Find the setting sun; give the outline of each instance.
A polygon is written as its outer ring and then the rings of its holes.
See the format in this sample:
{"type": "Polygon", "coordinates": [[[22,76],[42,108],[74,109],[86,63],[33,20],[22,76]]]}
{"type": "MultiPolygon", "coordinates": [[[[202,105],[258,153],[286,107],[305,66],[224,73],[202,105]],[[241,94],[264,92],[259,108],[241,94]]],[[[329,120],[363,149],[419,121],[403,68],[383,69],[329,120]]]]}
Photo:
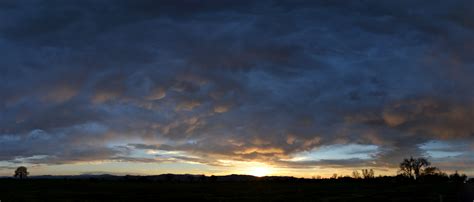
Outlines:
{"type": "Polygon", "coordinates": [[[270,167],[258,166],[259,167],[254,167],[250,168],[248,174],[259,177],[267,176],[271,174],[272,174],[272,169],[270,167]]]}

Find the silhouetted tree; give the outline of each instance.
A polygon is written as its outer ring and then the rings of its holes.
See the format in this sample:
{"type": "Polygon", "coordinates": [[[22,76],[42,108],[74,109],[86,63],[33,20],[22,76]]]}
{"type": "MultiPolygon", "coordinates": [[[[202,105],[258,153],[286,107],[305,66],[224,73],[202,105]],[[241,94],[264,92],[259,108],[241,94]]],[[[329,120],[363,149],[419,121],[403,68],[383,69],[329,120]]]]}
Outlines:
{"type": "Polygon", "coordinates": [[[352,177],[356,179],[360,179],[361,178],[360,173],[356,170],[355,169],[352,173],[352,177]]]}
{"type": "Polygon", "coordinates": [[[362,169],[362,175],[364,179],[369,179],[374,178],[374,171],[371,169],[362,169]]]}
{"type": "Polygon", "coordinates": [[[438,168],[430,166],[431,167],[426,167],[417,179],[418,180],[424,181],[427,182],[445,182],[449,181],[449,178],[447,174],[439,170],[438,168]]]}
{"type": "Polygon", "coordinates": [[[403,175],[407,177],[413,178],[413,172],[412,174],[413,167],[413,163],[414,159],[412,157],[409,159],[404,159],[400,164],[400,170],[399,172],[403,175]]]}
{"type": "Polygon", "coordinates": [[[423,171],[431,164],[427,159],[423,158],[419,158],[415,159],[412,157],[409,158],[411,159],[404,159],[400,164],[400,171],[402,175],[412,178],[418,178],[423,171]]]}
{"type": "Polygon", "coordinates": [[[437,167],[429,166],[430,167],[426,167],[421,174],[422,175],[435,175],[441,172],[437,167]]]}
{"type": "Polygon", "coordinates": [[[457,170],[454,174],[449,175],[449,179],[454,182],[462,183],[466,182],[467,178],[468,177],[464,174],[460,175],[457,170]]]}
{"type": "Polygon", "coordinates": [[[427,159],[423,158],[419,158],[414,161],[414,166],[413,170],[415,175],[415,177],[419,177],[421,171],[424,171],[420,169],[425,168],[429,166],[430,166],[431,163],[430,162],[429,163],[427,159]]]}
{"type": "Polygon", "coordinates": [[[23,166],[19,166],[21,167],[18,167],[15,171],[14,177],[21,179],[26,178],[29,173],[27,172],[27,168],[23,166]]]}

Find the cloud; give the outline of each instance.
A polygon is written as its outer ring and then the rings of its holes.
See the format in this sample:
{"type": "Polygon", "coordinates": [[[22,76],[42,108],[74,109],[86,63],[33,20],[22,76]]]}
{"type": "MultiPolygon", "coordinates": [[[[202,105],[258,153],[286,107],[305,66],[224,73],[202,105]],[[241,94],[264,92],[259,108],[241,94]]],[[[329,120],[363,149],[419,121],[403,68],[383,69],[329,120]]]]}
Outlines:
{"type": "MultiPolygon", "coordinates": [[[[421,146],[431,141],[464,141],[472,144],[474,137],[473,74],[471,51],[473,38],[472,3],[468,1],[436,2],[407,1],[387,2],[371,1],[357,2],[327,1],[299,2],[278,0],[257,2],[251,1],[132,1],[107,1],[55,2],[39,0],[35,1],[7,1],[0,3],[0,17],[11,19],[0,23],[0,44],[6,51],[0,57],[0,159],[6,161],[37,156],[45,156],[29,162],[55,164],[104,160],[162,162],[169,160],[131,156],[132,150],[150,149],[185,152],[189,155],[172,158],[219,166],[217,159],[260,161],[286,166],[377,166],[396,167],[401,158],[428,154],[421,146]],[[370,159],[358,158],[330,159],[296,162],[281,161],[296,154],[341,144],[376,145],[379,151],[370,159]]],[[[446,165],[467,158],[461,155],[444,160],[446,165]]],[[[459,152],[465,153],[469,148],[464,147],[459,152]]]]}

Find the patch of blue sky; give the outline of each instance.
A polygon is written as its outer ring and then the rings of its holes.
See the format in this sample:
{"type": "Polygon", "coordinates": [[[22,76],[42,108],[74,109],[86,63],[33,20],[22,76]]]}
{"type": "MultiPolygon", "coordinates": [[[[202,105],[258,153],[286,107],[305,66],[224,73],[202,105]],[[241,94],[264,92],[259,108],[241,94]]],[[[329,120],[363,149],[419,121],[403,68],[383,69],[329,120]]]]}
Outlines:
{"type": "Polygon", "coordinates": [[[337,144],[335,145],[331,145],[319,147],[320,148],[315,148],[309,151],[297,153],[297,154],[293,156],[292,161],[310,161],[329,160],[333,160],[356,159],[371,159],[379,152],[379,147],[375,145],[348,144],[348,145],[337,144]]]}
{"type": "Polygon", "coordinates": [[[434,158],[438,158],[455,157],[463,154],[462,149],[466,146],[464,143],[440,141],[430,141],[428,142],[420,145],[419,148],[423,149],[430,157],[434,158]]]}

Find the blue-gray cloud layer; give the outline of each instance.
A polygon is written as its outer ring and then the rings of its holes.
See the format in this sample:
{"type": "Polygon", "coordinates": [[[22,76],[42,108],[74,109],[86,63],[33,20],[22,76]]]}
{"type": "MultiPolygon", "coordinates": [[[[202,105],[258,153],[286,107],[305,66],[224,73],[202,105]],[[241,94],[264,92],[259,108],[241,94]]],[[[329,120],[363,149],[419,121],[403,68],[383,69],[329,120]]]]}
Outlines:
{"type": "Polygon", "coordinates": [[[282,160],[294,154],[327,145],[344,144],[377,145],[380,151],[370,161],[370,165],[393,166],[404,157],[427,154],[419,145],[434,141],[443,141],[458,147],[463,155],[442,160],[460,169],[474,166],[474,79],[473,53],[474,49],[474,6],[472,1],[257,1],[85,1],[31,1],[0,1],[0,37],[0,160],[9,161],[40,156],[45,158],[33,158],[36,163],[56,164],[81,161],[121,159],[131,161],[130,149],[152,149],[181,151],[198,156],[195,161],[214,164],[217,157],[241,160],[263,160],[286,166],[339,165],[344,166],[366,165],[368,160],[358,159],[294,163],[282,160]],[[461,167],[455,162],[466,162],[461,167]]]}

